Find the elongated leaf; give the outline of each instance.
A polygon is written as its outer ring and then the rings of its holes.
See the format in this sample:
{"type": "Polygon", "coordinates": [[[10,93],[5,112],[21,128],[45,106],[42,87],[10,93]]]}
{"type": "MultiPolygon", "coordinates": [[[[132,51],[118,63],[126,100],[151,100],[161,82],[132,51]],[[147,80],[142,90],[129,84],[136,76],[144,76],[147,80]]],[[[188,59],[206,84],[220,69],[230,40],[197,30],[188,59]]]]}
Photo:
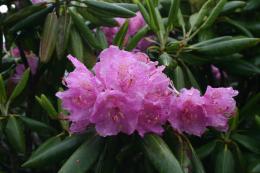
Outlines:
{"type": "Polygon", "coordinates": [[[221,12],[223,8],[227,1],[228,0],[219,0],[215,7],[213,9],[208,17],[205,22],[206,23],[203,23],[202,29],[205,29],[210,27],[214,23],[218,16],[221,12]]]}
{"type": "Polygon", "coordinates": [[[214,38],[208,40],[202,41],[198,43],[191,45],[190,47],[194,48],[199,47],[201,47],[216,43],[223,41],[227,41],[232,39],[234,37],[230,36],[224,36],[220,37],[214,38]]]}
{"type": "Polygon", "coordinates": [[[101,138],[97,136],[90,138],[85,141],[70,157],[64,164],[60,170],[59,169],[59,173],[64,173],[79,172],[83,172],[81,173],[88,171],[93,163],[97,160],[98,156],[101,151],[102,147],[102,143],[103,143],[101,138]]]}
{"type": "Polygon", "coordinates": [[[233,26],[244,34],[245,34],[245,36],[253,38],[254,37],[250,31],[245,27],[238,22],[236,22],[236,21],[226,17],[225,20],[226,22],[233,26]]]}
{"type": "Polygon", "coordinates": [[[30,158],[31,160],[34,156],[38,157],[36,156],[43,152],[49,148],[51,148],[51,147],[56,145],[61,142],[61,140],[60,135],[58,135],[53,137],[52,137],[47,140],[40,145],[32,154],[30,158]]]}
{"type": "Polygon", "coordinates": [[[196,49],[198,52],[207,55],[227,55],[235,53],[247,48],[257,45],[260,41],[260,39],[256,38],[237,38],[239,39],[235,39],[224,41],[219,42],[212,44],[203,46],[196,49]]]}
{"type": "Polygon", "coordinates": [[[129,10],[133,12],[137,12],[138,10],[138,6],[136,4],[130,3],[113,3],[116,5],[124,8],[129,10]]]}
{"type": "Polygon", "coordinates": [[[153,30],[155,30],[155,26],[152,24],[150,20],[151,20],[147,10],[146,9],[141,2],[138,1],[137,3],[139,10],[141,13],[145,21],[149,27],[153,30]]]}
{"type": "Polygon", "coordinates": [[[25,137],[22,125],[20,121],[13,116],[10,116],[8,119],[8,121],[5,130],[6,135],[9,143],[17,152],[24,153],[25,151],[25,137]]]}
{"type": "Polygon", "coordinates": [[[56,44],[56,50],[58,58],[60,59],[65,56],[65,51],[66,51],[68,46],[70,33],[72,22],[71,18],[68,13],[63,14],[65,15],[59,17],[58,22],[58,33],[56,44]]]}
{"type": "Polygon", "coordinates": [[[183,170],[182,170],[180,165],[177,160],[168,147],[165,143],[159,136],[153,135],[146,135],[144,139],[142,139],[142,143],[145,150],[145,152],[148,158],[157,170],[160,173],[183,173],[183,170]]]}
{"type": "Polygon", "coordinates": [[[4,81],[1,74],[0,75],[0,104],[1,104],[5,103],[7,98],[6,93],[5,84],[4,86],[4,81]]]}
{"type": "Polygon", "coordinates": [[[56,117],[57,119],[58,114],[54,107],[47,97],[43,94],[42,94],[40,98],[36,96],[36,99],[41,106],[43,107],[50,117],[55,119],[56,117]]]}
{"type": "Polygon", "coordinates": [[[123,7],[119,6],[115,4],[110,3],[101,1],[85,0],[80,1],[84,3],[89,7],[95,10],[108,15],[115,17],[131,17],[135,16],[135,13],[123,7]]]}
{"type": "Polygon", "coordinates": [[[175,26],[178,20],[178,13],[180,2],[180,0],[171,0],[171,6],[168,17],[167,26],[167,27],[169,30],[173,28],[174,24],[175,26]]]}
{"type": "Polygon", "coordinates": [[[76,135],[68,137],[64,140],[51,146],[42,148],[40,152],[39,150],[38,152],[33,154],[22,166],[25,167],[40,167],[54,164],[62,160],[68,156],[83,142],[85,138],[89,137],[90,134],[86,134],[88,135],[76,135]]]}
{"type": "Polygon", "coordinates": [[[260,153],[260,143],[255,139],[245,135],[237,134],[238,133],[234,134],[231,136],[232,138],[233,139],[246,148],[251,151],[255,153],[260,153]]]}
{"type": "Polygon", "coordinates": [[[196,88],[200,90],[200,87],[198,83],[193,74],[187,66],[185,65],[184,67],[187,74],[187,76],[192,87],[196,88]]]}
{"type": "Polygon", "coordinates": [[[197,153],[199,158],[202,159],[206,157],[210,154],[212,153],[216,146],[216,141],[214,141],[216,140],[212,141],[202,146],[196,150],[197,153]]]}
{"type": "Polygon", "coordinates": [[[174,71],[174,83],[177,90],[181,90],[180,89],[185,87],[185,83],[184,74],[182,68],[179,66],[177,66],[174,71]]]}
{"type": "Polygon", "coordinates": [[[196,16],[194,22],[191,23],[191,27],[193,31],[194,30],[198,28],[208,16],[210,13],[210,11],[214,5],[215,5],[214,0],[208,0],[201,8],[197,15],[196,16]]]}
{"type": "Polygon", "coordinates": [[[27,17],[36,12],[38,12],[38,11],[43,9],[47,5],[43,4],[35,4],[21,9],[18,11],[14,13],[11,13],[4,19],[3,24],[5,25],[9,25],[14,24],[27,17]]]}
{"type": "Polygon", "coordinates": [[[85,23],[83,18],[79,13],[78,14],[74,8],[70,8],[69,11],[72,17],[74,23],[76,27],[82,36],[85,41],[91,46],[97,49],[101,49],[101,48],[95,37],[93,33],[88,27],[85,23]]]}
{"type": "Polygon", "coordinates": [[[56,41],[58,38],[58,20],[57,16],[55,12],[53,12],[47,15],[44,26],[43,33],[40,46],[40,60],[42,63],[46,63],[50,60],[53,53],[55,49],[55,45],[56,41]]]}
{"type": "Polygon", "coordinates": [[[141,28],[131,39],[130,37],[130,41],[129,41],[127,46],[126,49],[126,50],[130,51],[134,49],[134,47],[135,49],[141,39],[143,39],[146,34],[148,33],[149,29],[146,25],[145,27],[141,28]]]}
{"type": "Polygon", "coordinates": [[[83,41],[80,35],[77,30],[73,27],[72,26],[70,33],[70,51],[71,51],[70,53],[82,62],[84,62],[84,46],[83,41]]]}
{"type": "Polygon", "coordinates": [[[222,13],[226,14],[234,11],[239,8],[245,7],[246,6],[246,2],[242,1],[230,1],[226,3],[223,8],[221,12],[222,13]]]}
{"type": "Polygon", "coordinates": [[[118,22],[115,19],[111,18],[100,17],[95,15],[96,14],[93,14],[85,8],[77,8],[77,10],[85,19],[90,21],[91,22],[96,25],[103,26],[113,27],[114,26],[118,26],[118,22]]]}
{"type": "Polygon", "coordinates": [[[22,78],[21,79],[18,84],[17,84],[10,97],[9,98],[9,102],[11,101],[21,94],[21,93],[24,89],[26,85],[29,78],[30,73],[30,69],[27,69],[23,74],[22,78]]]}
{"type": "Polygon", "coordinates": [[[36,132],[56,131],[53,128],[39,121],[23,116],[19,116],[19,117],[24,123],[25,124],[30,128],[33,130],[38,131],[36,132]]]}
{"type": "Polygon", "coordinates": [[[53,10],[54,6],[52,5],[35,13],[29,16],[22,20],[17,23],[9,30],[11,33],[16,32],[24,28],[30,27],[34,26],[42,21],[42,20],[47,14],[53,10]]]}
{"type": "Polygon", "coordinates": [[[113,40],[113,44],[116,45],[117,45],[121,48],[123,47],[124,43],[124,41],[127,39],[125,38],[128,30],[129,21],[127,20],[122,26],[119,30],[117,34],[115,36],[113,40]]]}
{"type": "Polygon", "coordinates": [[[190,142],[188,142],[189,147],[191,151],[191,158],[192,168],[194,173],[205,173],[203,166],[196,152],[190,142]]]}
{"type": "Polygon", "coordinates": [[[155,7],[154,2],[150,0],[146,0],[145,2],[146,2],[148,8],[150,19],[150,23],[152,26],[151,28],[155,30],[155,31],[159,31],[160,29],[159,23],[157,15],[156,10],[157,7],[155,7]]]}
{"type": "Polygon", "coordinates": [[[234,165],[234,160],[233,156],[231,152],[228,148],[226,144],[225,146],[222,150],[218,152],[216,158],[215,173],[234,173],[235,168],[234,165]]]}
{"type": "Polygon", "coordinates": [[[246,118],[250,118],[259,107],[260,101],[260,92],[251,97],[241,109],[240,112],[240,117],[242,117],[242,119],[246,118]]]}

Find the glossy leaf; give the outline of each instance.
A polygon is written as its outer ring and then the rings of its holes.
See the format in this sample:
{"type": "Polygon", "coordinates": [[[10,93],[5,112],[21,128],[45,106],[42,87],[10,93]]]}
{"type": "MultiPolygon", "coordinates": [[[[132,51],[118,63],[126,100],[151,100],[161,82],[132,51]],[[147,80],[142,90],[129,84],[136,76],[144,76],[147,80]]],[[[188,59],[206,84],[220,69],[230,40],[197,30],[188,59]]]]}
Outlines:
{"type": "Polygon", "coordinates": [[[154,166],[156,170],[160,173],[183,173],[183,171],[179,163],[164,141],[158,136],[154,135],[146,135],[142,141],[143,146],[146,154],[148,158],[154,166]]]}
{"type": "Polygon", "coordinates": [[[169,29],[173,28],[174,24],[175,26],[178,20],[178,12],[180,4],[180,0],[171,0],[171,6],[168,17],[167,25],[168,29],[169,29]]]}
{"type": "Polygon", "coordinates": [[[177,66],[174,71],[173,74],[174,72],[174,83],[175,81],[174,85],[178,91],[179,90],[185,87],[185,83],[184,74],[182,68],[179,66],[177,66]]]}
{"type": "Polygon", "coordinates": [[[226,144],[225,147],[217,153],[216,158],[215,173],[234,173],[235,171],[234,163],[234,159],[232,154],[230,150],[228,148],[226,144]]]}
{"type": "Polygon", "coordinates": [[[5,86],[4,81],[1,74],[0,75],[0,104],[1,104],[5,103],[7,98],[5,86]]]}
{"type": "Polygon", "coordinates": [[[45,166],[50,165],[52,165],[64,159],[68,156],[83,142],[86,137],[89,137],[89,135],[74,135],[68,137],[62,141],[58,143],[55,143],[55,145],[49,145],[46,147],[42,147],[41,150],[33,154],[22,166],[24,167],[28,167],[32,168],[45,166]]]}
{"type": "Polygon", "coordinates": [[[133,37],[131,37],[126,48],[126,50],[130,51],[134,49],[134,47],[135,49],[141,39],[145,39],[144,36],[148,33],[149,29],[146,25],[145,27],[141,28],[133,37]]]}
{"type": "Polygon", "coordinates": [[[226,3],[223,8],[221,12],[221,13],[225,13],[226,14],[230,12],[232,12],[239,8],[242,8],[246,6],[246,2],[242,1],[230,1],[226,3]]]}
{"type": "Polygon", "coordinates": [[[21,79],[18,84],[17,84],[10,97],[9,98],[9,102],[10,102],[14,99],[21,94],[24,89],[25,88],[29,78],[30,73],[30,69],[27,69],[23,74],[21,79]]]}
{"type": "Polygon", "coordinates": [[[255,153],[260,153],[260,144],[257,139],[255,139],[245,135],[242,135],[237,133],[235,134],[234,134],[231,136],[232,138],[233,139],[246,148],[251,151],[255,153]]]}
{"type": "Polygon", "coordinates": [[[92,165],[97,159],[102,148],[102,143],[103,143],[101,138],[97,136],[95,136],[86,140],[70,157],[63,165],[59,171],[58,173],[62,173],[81,172],[85,172],[89,170],[92,165]]]}
{"type": "Polygon", "coordinates": [[[43,107],[50,117],[55,119],[56,117],[57,119],[58,114],[57,112],[50,101],[49,100],[43,93],[41,96],[42,97],[37,97],[36,95],[36,99],[41,106],[43,107]]]}
{"type": "Polygon", "coordinates": [[[21,123],[16,117],[11,115],[12,116],[9,116],[7,124],[5,130],[6,135],[9,143],[17,152],[21,153],[25,153],[25,137],[23,128],[21,123]]]}
{"type": "Polygon", "coordinates": [[[119,46],[121,48],[123,47],[125,40],[127,40],[127,37],[126,39],[128,29],[129,22],[127,19],[126,21],[119,30],[115,36],[113,40],[113,44],[119,46]]]}
{"type": "Polygon", "coordinates": [[[46,18],[43,30],[43,32],[40,47],[40,51],[39,56],[40,54],[40,60],[42,63],[46,63],[50,60],[53,53],[54,53],[56,40],[58,39],[58,20],[57,16],[54,11],[53,13],[48,14],[48,15],[46,18]]]}
{"type": "Polygon", "coordinates": [[[46,124],[36,120],[23,116],[19,116],[19,120],[20,118],[22,122],[28,127],[37,132],[44,132],[48,131],[52,132],[55,131],[53,128],[48,125],[46,125],[46,124]]]}
{"type": "Polygon", "coordinates": [[[83,3],[87,4],[87,6],[91,8],[100,12],[101,13],[109,15],[115,17],[134,17],[135,15],[135,13],[123,7],[119,6],[115,4],[110,3],[101,1],[86,0],[82,0],[83,3]]]}
{"type": "Polygon", "coordinates": [[[212,153],[216,146],[216,141],[214,141],[216,140],[212,141],[202,146],[196,150],[197,154],[200,159],[203,159],[212,153]]]}

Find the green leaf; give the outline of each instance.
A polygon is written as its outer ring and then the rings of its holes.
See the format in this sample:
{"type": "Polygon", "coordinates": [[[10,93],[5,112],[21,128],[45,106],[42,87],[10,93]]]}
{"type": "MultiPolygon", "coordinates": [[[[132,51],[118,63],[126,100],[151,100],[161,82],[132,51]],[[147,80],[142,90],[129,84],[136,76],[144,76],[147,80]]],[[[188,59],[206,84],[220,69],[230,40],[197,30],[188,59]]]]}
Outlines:
{"type": "Polygon", "coordinates": [[[154,166],[156,170],[160,173],[183,173],[183,171],[179,163],[164,141],[158,136],[154,135],[146,135],[142,141],[143,146],[146,154],[148,158],[154,166]]]}
{"type": "Polygon", "coordinates": [[[19,116],[19,117],[24,123],[25,124],[30,128],[35,131],[40,132],[42,132],[51,131],[51,132],[55,131],[53,128],[48,125],[45,124],[39,121],[23,116],[19,116]]]}
{"type": "Polygon", "coordinates": [[[129,22],[130,21],[126,20],[115,36],[113,40],[113,44],[116,45],[117,45],[121,48],[123,47],[125,39],[128,29],[129,22]]]}
{"type": "Polygon", "coordinates": [[[196,150],[197,154],[200,159],[203,159],[212,153],[216,146],[216,141],[214,141],[216,140],[212,141],[202,146],[196,150]]]}
{"type": "Polygon", "coordinates": [[[237,134],[232,134],[231,137],[233,139],[239,143],[241,145],[251,151],[255,153],[258,153],[259,155],[260,151],[260,142],[259,144],[258,140],[248,136],[239,134],[235,133],[237,134]]]}
{"type": "Polygon", "coordinates": [[[104,49],[108,47],[108,44],[107,39],[104,33],[105,32],[103,32],[98,28],[96,32],[97,38],[99,41],[102,47],[102,49],[104,49]]]}
{"type": "Polygon", "coordinates": [[[147,10],[146,9],[141,2],[138,1],[137,3],[139,10],[141,13],[145,21],[149,27],[153,30],[155,30],[155,26],[153,25],[152,24],[150,21],[151,20],[147,10]]]}
{"type": "Polygon", "coordinates": [[[171,5],[168,17],[167,26],[168,30],[171,30],[172,29],[175,24],[176,26],[176,24],[178,20],[178,12],[180,4],[180,0],[171,0],[171,5]]]}
{"type": "Polygon", "coordinates": [[[23,74],[21,79],[18,84],[17,84],[10,97],[9,96],[9,101],[7,102],[10,102],[18,96],[19,96],[24,89],[26,85],[29,78],[30,73],[30,69],[27,69],[23,74]]]}
{"type": "Polygon", "coordinates": [[[191,143],[188,141],[188,144],[191,151],[191,160],[193,173],[205,173],[205,171],[201,162],[198,156],[191,143]]]}
{"type": "Polygon", "coordinates": [[[137,12],[138,10],[138,6],[136,4],[130,3],[112,3],[118,6],[122,7],[129,10],[133,12],[137,12]]]}
{"type": "Polygon", "coordinates": [[[70,54],[71,54],[76,57],[82,62],[84,62],[84,46],[83,41],[80,35],[77,30],[73,27],[72,26],[70,33],[70,43],[69,41],[70,47],[69,45],[70,50],[70,54]]]}
{"type": "Polygon", "coordinates": [[[160,28],[158,19],[156,10],[157,6],[156,8],[152,0],[145,0],[146,4],[148,8],[150,19],[150,23],[152,27],[150,28],[156,31],[160,31],[160,28]]]}
{"type": "Polygon", "coordinates": [[[42,93],[41,97],[37,97],[36,95],[36,99],[41,106],[43,107],[50,117],[54,119],[57,118],[58,114],[54,107],[47,97],[43,94],[42,93]]]}
{"type": "Polygon", "coordinates": [[[224,21],[235,27],[236,29],[240,31],[244,34],[245,34],[245,36],[253,38],[254,37],[250,31],[245,27],[238,22],[227,17],[223,19],[225,20],[224,21]]]}
{"type": "Polygon", "coordinates": [[[208,45],[224,41],[226,41],[230,40],[234,37],[230,36],[223,36],[221,37],[214,38],[204,41],[202,41],[198,43],[194,44],[189,47],[194,48],[200,47],[207,46],[208,46],[208,45]]]}
{"type": "Polygon", "coordinates": [[[200,90],[200,87],[192,72],[190,70],[185,64],[184,67],[187,74],[187,76],[192,87],[193,87],[200,90]]]}
{"type": "Polygon", "coordinates": [[[0,75],[0,104],[4,104],[5,103],[7,98],[5,86],[4,81],[1,74],[0,75]]]}
{"type": "Polygon", "coordinates": [[[39,57],[40,55],[40,60],[42,63],[46,63],[50,60],[55,49],[56,42],[58,38],[58,20],[57,16],[55,12],[53,12],[49,14],[48,15],[46,18],[43,30],[43,32],[40,46],[40,50],[39,57]]]}
{"type": "Polygon", "coordinates": [[[14,24],[36,12],[38,12],[40,10],[44,9],[46,5],[44,4],[33,4],[35,5],[28,6],[17,11],[18,12],[13,13],[9,13],[7,17],[4,19],[3,24],[6,25],[10,25],[14,24]]]}
{"type": "Polygon", "coordinates": [[[242,1],[230,1],[226,3],[223,8],[221,12],[222,13],[226,14],[234,11],[239,8],[242,8],[246,6],[246,2],[242,1]]]}
{"type": "Polygon", "coordinates": [[[219,0],[215,7],[212,10],[210,14],[204,23],[203,22],[202,29],[204,29],[209,28],[215,21],[221,12],[223,8],[227,1],[228,0],[219,0]]]}
{"type": "Polygon", "coordinates": [[[84,3],[90,8],[92,8],[92,9],[107,15],[114,17],[134,17],[135,15],[135,13],[123,7],[119,6],[115,4],[110,3],[101,1],[85,0],[80,1],[84,3]]]}
{"type": "Polygon", "coordinates": [[[69,43],[70,34],[72,22],[71,18],[68,13],[65,13],[65,14],[59,17],[58,24],[58,29],[56,45],[56,50],[58,58],[60,59],[64,57],[69,43]]]}
{"type": "Polygon", "coordinates": [[[244,9],[245,11],[249,11],[257,9],[260,7],[260,1],[258,0],[251,0],[247,1],[246,7],[244,9]]]}
{"type": "Polygon", "coordinates": [[[103,143],[101,138],[97,136],[95,136],[86,140],[70,157],[63,165],[61,169],[60,169],[58,173],[66,173],[79,172],[83,172],[81,173],[88,171],[92,165],[98,158],[99,154],[101,151],[103,145],[101,144],[103,143]]]}
{"type": "Polygon", "coordinates": [[[22,166],[24,167],[37,168],[35,167],[39,168],[43,166],[52,165],[64,159],[72,153],[84,140],[86,138],[90,137],[90,134],[84,135],[75,135],[67,137],[66,139],[58,143],[55,143],[55,145],[51,145],[47,147],[43,147],[38,151],[31,156],[22,166]]]}
{"type": "Polygon", "coordinates": [[[225,146],[222,150],[218,152],[216,158],[215,173],[234,173],[235,168],[233,155],[232,154],[230,150],[228,148],[226,144],[225,146]]]}
{"type": "Polygon", "coordinates": [[[88,20],[92,23],[99,26],[107,26],[109,27],[118,26],[118,22],[115,19],[111,18],[100,17],[95,15],[96,14],[93,14],[85,8],[77,8],[77,11],[87,20],[88,20]]]}
{"type": "Polygon", "coordinates": [[[191,30],[196,30],[203,22],[208,16],[210,13],[211,8],[214,7],[215,3],[214,0],[209,0],[205,3],[204,3],[200,10],[196,16],[196,18],[194,15],[194,22],[191,23],[191,30]]]}
{"type": "Polygon", "coordinates": [[[49,148],[50,148],[56,145],[61,142],[61,140],[60,135],[59,135],[52,137],[48,139],[39,146],[32,154],[30,158],[31,160],[34,156],[38,157],[36,156],[43,152],[49,148]]]}
{"type": "Polygon", "coordinates": [[[257,45],[260,41],[260,39],[256,38],[233,38],[235,39],[224,41],[219,41],[216,43],[214,43],[196,48],[196,51],[202,54],[209,55],[217,56],[218,55],[228,55],[239,52],[244,49],[257,45]]]}
{"type": "Polygon", "coordinates": [[[23,128],[21,122],[15,117],[11,115],[10,115],[8,119],[8,121],[5,130],[6,135],[9,143],[17,152],[21,153],[25,153],[25,137],[23,128]]]}
{"type": "Polygon", "coordinates": [[[91,46],[97,49],[101,49],[101,47],[97,41],[97,40],[94,35],[94,34],[89,28],[86,24],[85,26],[85,22],[82,16],[79,13],[78,14],[74,8],[69,8],[69,11],[72,17],[74,23],[76,27],[82,36],[85,41],[91,46]]]}
{"type": "Polygon", "coordinates": [[[148,33],[149,29],[147,26],[145,26],[139,30],[131,39],[130,37],[130,42],[129,40],[128,44],[126,48],[127,51],[130,51],[134,49],[134,47],[135,49],[141,39],[143,39],[146,34],[148,33]]]}
{"type": "Polygon", "coordinates": [[[30,27],[34,26],[42,21],[45,16],[54,9],[55,6],[52,5],[48,7],[37,12],[16,23],[9,31],[12,33],[16,32],[24,28],[30,27]]]}
{"type": "Polygon", "coordinates": [[[253,64],[243,60],[234,60],[236,61],[232,61],[232,65],[231,67],[230,64],[231,61],[229,61],[222,63],[219,64],[221,68],[225,69],[227,72],[238,75],[245,76],[249,76],[253,75],[260,74],[260,68],[259,68],[253,64]]]}
{"type": "Polygon", "coordinates": [[[175,86],[177,90],[179,90],[185,87],[185,83],[184,74],[182,68],[179,66],[177,66],[174,71],[174,86],[175,86]]]}
{"type": "Polygon", "coordinates": [[[260,92],[258,92],[258,93],[254,95],[250,98],[248,99],[246,103],[240,110],[240,114],[241,120],[246,119],[244,118],[248,118],[252,116],[256,110],[259,110],[260,98],[260,92]]]}

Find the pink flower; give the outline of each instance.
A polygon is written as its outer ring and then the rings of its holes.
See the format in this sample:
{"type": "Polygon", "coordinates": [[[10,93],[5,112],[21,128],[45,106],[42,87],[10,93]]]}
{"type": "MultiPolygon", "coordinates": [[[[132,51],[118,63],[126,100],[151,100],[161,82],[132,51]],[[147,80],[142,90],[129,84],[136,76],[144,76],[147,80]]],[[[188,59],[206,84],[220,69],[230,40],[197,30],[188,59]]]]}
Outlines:
{"type": "Polygon", "coordinates": [[[44,2],[44,0],[31,0],[32,4],[35,4],[44,2]]]}
{"type": "Polygon", "coordinates": [[[18,58],[16,57],[20,57],[20,52],[18,48],[16,47],[12,49],[11,50],[11,54],[12,56],[18,58]]]}
{"type": "Polygon", "coordinates": [[[107,91],[100,93],[97,99],[92,116],[91,117],[91,122],[95,124],[97,132],[102,136],[108,136],[115,135],[121,132],[128,134],[132,134],[134,131],[136,127],[137,121],[137,114],[140,109],[141,104],[139,102],[141,101],[134,98],[128,97],[126,94],[116,90],[107,90],[107,91]]]}
{"type": "Polygon", "coordinates": [[[200,136],[205,132],[207,125],[207,114],[205,109],[203,105],[204,101],[202,97],[200,96],[200,92],[197,90],[193,88],[189,89],[191,90],[183,89],[182,89],[179,96],[173,97],[173,100],[171,108],[172,108],[172,115],[169,117],[169,121],[173,128],[177,130],[179,132],[184,132],[198,136],[200,136]]]}
{"type": "Polygon", "coordinates": [[[85,129],[89,123],[89,116],[92,112],[95,101],[98,93],[102,86],[98,80],[94,76],[82,63],[72,56],[68,56],[69,59],[73,64],[76,68],[73,72],[69,73],[67,77],[63,80],[65,81],[66,85],[69,89],[63,92],[59,92],[55,95],[62,100],[63,107],[71,113],[69,118],[72,122],[71,132],[79,132],[85,129]]]}
{"type": "Polygon", "coordinates": [[[72,123],[70,130],[73,132],[81,132],[86,129],[88,125],[93,124],[100,136],[106,136],[115,135],[121,132],[128,134],[132,134],[136,129],[142,137],[145,133],[152,132],[160,134],[163,132],[162,126],[167,120],[169,113],[167,105],[170,101],[171,93],[169,86],[170,81],[163,72],[164,67],[157,67],[158,62],[151,62],[146,54],[140,53],[133,53],[121,50],[115,46],[110,46],[110,48],[103,50],[100,55],[100,61],[95,65],[94,70],[95,75],[86,68],[83,64],[73,57],[69,56],[69,58],[76,68],[75,70],[67,75],[64,80],[68,89],[62,92],[58,92],[57,95],[62,100],[64,109],[68,110],[70,113],[69,119],[72,123]]]}
{"type": "MultiPolygon", "coordinates": [[[[38,58],[32,53],[31,53],[27,55],[27,61],[32,74],[35,75],[38,67],[38,58]]],[[[14,83],[18,83],[20,81],[25,70],[25,68],[24,64],[18,64],[15,69],[15,73],[11,78],[11,79],[14,83]]]]}
{"type": "Polygon", "coordinates": [[[207,90],[204,96],[200,96],[200,92],[193,88],[189,90],[185,89],[181,90],[179,96],[173,97],[172,102],[172,113],[169,117],[169,121],[174,129],[180,132],[184,132],[195,135],[200,136],[206,131],[207,127],[212,127],[225,132],[228,128],[228,118],[233,115],[235,110],[236,106],[235,100],[232,98],[238,94],[238,92],[234,90],[230,87],[231,88],[213,88],[208,86],[207,90]]]}
{"type": "Polygon", "coordinates": [[[234,115],[236,104],[235,100],[232,98],[237,95],[238,95],[238,92],[230,87],[228,88],[213,88],[209,86],[208,86],[205,94],[203,97],[205,104],[204,106],[207,112],[209,119],[209,125],[218,129],[219,130],[226,131],[228,128],[228,118],[234,115]]]}
{"type": "MultiPolygon", "coordinates": [[[[137,12],[135,17],[129,19],[128,31],[125,38],[124,43],[126,44],[130,38],[131,37],[135,35],[138,31],[146,25],[141,13],[139,12],[137,12]]],[[[120,28],[124,23],[127,20],[124,18],[116,18],[116,22],[117,21],[119,26],[117,27],[103,27],[102,30],[105,33],[107,40],[109,44],[113,44],[112,43],[114,37],[118,32],[120,28]]],[[[141,39],[137,46],[137,49],[144,50],[152,43],[145,39],[141,39]]]]}

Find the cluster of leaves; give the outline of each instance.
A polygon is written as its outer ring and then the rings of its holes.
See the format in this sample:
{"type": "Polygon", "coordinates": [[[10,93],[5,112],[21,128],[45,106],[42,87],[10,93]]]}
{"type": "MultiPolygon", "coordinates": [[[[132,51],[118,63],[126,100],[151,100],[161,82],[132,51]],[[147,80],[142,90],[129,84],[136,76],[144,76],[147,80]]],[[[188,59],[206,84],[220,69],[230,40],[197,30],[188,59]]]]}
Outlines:
{"type": "Polygon", "coordinates": [[[0,172],[58,172],[63,173],[80,172],[111,173],[122,172],[127,173],[136,172],[157,173],[202,173],[206,172],[225,173],[239,172],[244,173],[255,173],[260,172],[260,111],[259,107],[260,101],[259,85],[260,61],[259,37],[260,33],[260,0],[238,1],[222,0],[151,0],[128,2],[81,0],[46,2],[32,5],[28,0],[11,1],[7,0],[1,0],[0,4],[8,5],[9,12],[0,15],[0,111],[0,172]],[[124,135],[102,138],[96,135],[91,128],[83,134],[69,134],[66,118],[67,112],[62,110],[60,101],[55,98],[55,93],[61,88],[61,81],[66,69],[71,69],[66,58],[66,54],[72,54],[86,64],[89,69],[96,63],[99,52],[109,46],[100,27],[105,26],[109,27],[118,26],[115,17],[134,17],[136,10],[141,12],[147,24],[125,43],[124,38],[128,29],[128,21],[124,23],[112,42],[123,49],[131,51],[144,36],[153,34],[153,44],[147,48],[146,52],[152,60],[156,60],[167,67],[165,72],[173,81],[177,89],[194,87],[204,91],[207,85],[216,86],[231,86],[239,90],[237,115],[230,120],[230,128],[228,132],[222,133],[210,130],[200,138],[179,134],[167,126],[163,136],[149,135],[142,138],[137,135],[128,136],[124,135]],[[9,77],[13,74],[16,61],[8,52],[14,44],[19,48],[21,55],[21,62],[28,68],[28,63],[24,54],[24,50],[31,50],[41,59],[36,75],[31,75],[29,69],[25,71],[21,80],[16,86],[10,83],[9,77]],[[211,70],[211,65],[215,65],[220,69],[221,79],[216,79],[211,70]]]}

